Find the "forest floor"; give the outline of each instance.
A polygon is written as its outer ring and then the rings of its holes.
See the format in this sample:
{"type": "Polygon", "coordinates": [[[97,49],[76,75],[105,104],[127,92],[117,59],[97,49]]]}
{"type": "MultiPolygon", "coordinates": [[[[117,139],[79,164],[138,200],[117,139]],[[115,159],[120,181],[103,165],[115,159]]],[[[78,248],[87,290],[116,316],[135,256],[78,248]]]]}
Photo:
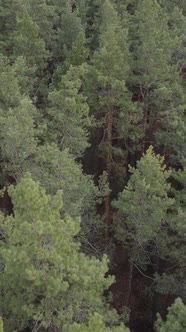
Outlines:
{"type": "Polygon", "coordinates": [[[129,284],[129,264],[127,255],[124,249],[120,248],[117,248],[115,256],[113,258],[114,264],[112,268],[112,273],[115,277],[115,282],[110,289],[112,293],[112,303],[113,307],[117,310],[120,315],[130,314],[129,325],[131,332],[153,332],[153,299],[151,289],[152,280],[144,276],[134,267],[133,272],[132,282],[131,289],[128,306],[130,309],[126,308],[126,295],[128,290],[129,284]]]}

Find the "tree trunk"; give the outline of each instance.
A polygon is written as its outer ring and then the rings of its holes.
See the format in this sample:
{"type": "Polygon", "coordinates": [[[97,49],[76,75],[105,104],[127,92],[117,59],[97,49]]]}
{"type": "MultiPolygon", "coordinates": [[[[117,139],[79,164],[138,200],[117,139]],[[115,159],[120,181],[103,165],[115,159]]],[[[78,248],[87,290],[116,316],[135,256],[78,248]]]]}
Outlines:
{"type": "MultiPolygon", "coordinates": [[[[157,320],[156,319],[156,317],[158,309],[158,295],[156,291],[154,291],[153,298],[153,307],[152,309],[153,321],[157,320]]],[[[160,263],[160,258],[157,251],[157,247],[156,249],[156,253],[154,258],[153,261],[154,269],[153,267],[154,273],[159,273],[160,263]]]]}
{"type": "Polygon", "coordinates": [[[129,271],[128,278],[127,289],[125,299],[125,306],[128,307],[129,307],[130,298],[131,294],[132,285],[133,269],[133,265],[132,261],[129,261],[129,271]]]}
{"type": "Polygon", "coordinates": [[[146,137],[147,121],[147,111],[146,107],[145,107],[143,115],[143,134],[142,149],[142,154],[145,153],[146,149],[146,137]]]}
{"type": "Polygon", "coordinates": [[[172,299],[170,294],[166,294],[164,300],[164,302],[162,308],[161,316],[163,320],[166,320],[167,311],[168,307],[172,304],[172,300],[171,302],[172,299]]]}
{"type": "MultiPolygon", "coordinates": [[[[112,137],[112,125],[113,117],[112,110],[110,107],[106,115],[106,139],[105,143],[106,147],[105,169],[107,176],[108,183],[109,183],[111,171],[111,157],[112,137]]],[[[105,197],[104,204],[105,224],[105,251],[107,252],[108,245],[109,239],[109,235],[110,215],[110,193],[105,197]]]]}

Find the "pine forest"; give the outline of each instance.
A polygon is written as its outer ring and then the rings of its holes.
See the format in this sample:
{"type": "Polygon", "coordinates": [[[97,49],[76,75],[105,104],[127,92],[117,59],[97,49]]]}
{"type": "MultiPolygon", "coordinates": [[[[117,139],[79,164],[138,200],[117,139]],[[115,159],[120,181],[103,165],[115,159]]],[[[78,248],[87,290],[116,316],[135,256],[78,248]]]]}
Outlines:
{"type": "Polygon", "coordinates": [[[0,332],[186,332],[186,111],[186,0],[0,0],[0,332]]]}

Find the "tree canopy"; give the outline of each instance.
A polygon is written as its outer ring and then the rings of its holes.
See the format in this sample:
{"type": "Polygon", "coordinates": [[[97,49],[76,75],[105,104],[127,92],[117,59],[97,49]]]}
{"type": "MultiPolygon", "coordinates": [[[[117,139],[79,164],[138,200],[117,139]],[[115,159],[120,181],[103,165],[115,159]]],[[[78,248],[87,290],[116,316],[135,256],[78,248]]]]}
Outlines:
{"type": "Polygon", "coordinates": [[[161,315],[156,324],[157,331],[176,331],[185,328],[182,316],[186,299],[185,278],[186,252],[185,248],[186,190],[186,125],[185,121],[186,99],[186,8],[184,0],[4,0],[0,0],[0,216],[0,330],[25,332],[126,331],[144,332],[153,330],[157,312],[161,315]]]}

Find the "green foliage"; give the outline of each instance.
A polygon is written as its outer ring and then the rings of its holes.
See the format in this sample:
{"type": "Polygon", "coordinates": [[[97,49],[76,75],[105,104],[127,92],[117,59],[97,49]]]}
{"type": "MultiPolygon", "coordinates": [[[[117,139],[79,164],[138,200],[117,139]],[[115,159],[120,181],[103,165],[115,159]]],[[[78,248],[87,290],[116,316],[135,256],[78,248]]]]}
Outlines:
{"type": "Polygon", "coordinates": [[[98,42],[99,28],[101,20],[101,8],[103,1],[101,0],[77,0],[76,3],[76,8],[77,14],[81,19],[82,25],[84,26],[85,30],[87,44],[89,47],[90,53],[92,54],[98,46],[98,42]]]}
{"type": "Polygon", "coordinates": [[[159,235],[161,231],[162,224],[166,218],[167,211],[173,204],[174,200],[168,197],[167,193],[170,187],[170,186],[166,181],[171,172],[166,171],[166,166],[162,165],[163,161],[163,158],[153,152],[152,146],[151,146],[137,163],[136,169],[132,167],[128,168],[132,174],[125,189],[119,195],[117,200],[113,202],[113,206],[119,211],[118,221],[115,225],[116,232],[116,236],[124,245],[129,247],[131,260],[137,263],[148,263],[150,254],[147,249],[147,245],[151,242],[157,243],[159,235]]]}
{"type": "Polygon", "coordinates": [[[166,14],[162,12],[161,8],[155,0],[143,0],[139,2],[138,7],[133,18],[132,19],[131,34],[135,34],[135,38],[133,38],[131,47],[133,56],[133,61],[132,68],[134,71],[135,75],[132,75],[131,79],[135,80],[135,84],[139,84],[145,89],[147,89],[154,85],[162,79],[163,80],[169,76],[170,70],[170,62],[173,50],[175,46],[175,40],[170,41],[170,38],[168,24],[168,18],[166,14]]]}
{"type": "Polygon", "coordinates": [[[36,80],[35,73],[35,68],[28,66],[24,57],[18,56],[13,63],[6,57],[0,54],[0,68],[1,72],[0,75],[0,81],[2,86],[0,96],[0,106],[1,110],[3,110],[17,106],[18,106],[22,97],[25,98],[25,95],[31,95],[32,93],[34,84],[36,80]]]}
{"type": "Polygon", "coordinates": [[[9,1],[3,0],[2,0],[0,6],[0,13],[1,17],[0,24],[0,52],[4,54],[5,55],[9,54],[12,50],[12,46],[10,40],[10,36],[14,30],[15,26],[15,2],[17,2],[18,1],[7,0],[9,1]]]}
{"type": "Polygon", "coordinates": [[[15,68],[15,66],[11,66],[8,59],[4,56],[0,55],[0,78],[1,88],[2,86],[0,93],[0,106],[1,112],[6,110],[10,107],[14,107],[18,106],[20,101],[21,95],[19,84],[19,80],[20,76],[17,75],[15,68]]]}
{"type": "Polygon", "coordinates": [[[64,56],[64,48],[71,49],[73,43],[76,39],[79,34],[84,32],[84,28],[78,15],[77,11],[72,8],[73,6],[73,1],[65,0],[52,0],[51,2],[50,0],[50,5],[54,7],[55,18],[54,22],[55,30],[55,36],[53,45],[52,52],[56,59],[56,63],[60,63],[59,59],[64,56]]]}
{"type": "Polygon", "coordinates": [[[27,11],[23,11],[18,17],[17,15],[15,34],[14,32],[13,38],[13,42],[14,46],[13,50],[15,57],[20,56],[20,55],[25,57],[28,64],[28,65],[33,66],[37,65],[38,66],[39,66],[41,70],[44,64],[45,54],[45,46],[44,42],[39,36],[39,29],[36,23],[33,22],[31,17],[29,16],[27,11]]]}
{"type": "Polygon", "coordinates": [[[131,74],[128,79],[130,86],[135,87],[135,99],[143,105],[144,120],[141,124],[143,128],[143,139],[154,143],[154,135],[159,146],[163,145],[171,158],[170,162],[173,163],[177,158],[177,154],[181,151],[179,144],[184,134],[184,117],[183,113],[185,108],[185,96],[183,88],[183,81],[178,69],[183,66],[185,56],[182,55],[185,51],[185,37],[182,32],[186,22],[182,14],[176,9],[172,12],[166,12],[155,0],[141,0],[134,14],[131,17],[131,23],[129,31],[129,35],[131,42],[130,48],[132,57],[131,68],[131,74]],[[180,136],[175,138],[176,146],[171,143],[173,134],[180,136]],[[155,130],[156,126],[158,126],[158,130],[155,130]]]}
{"type": "Polygon", "coordinates": [[[90,177],[82,174],[82,167],[75,162],[73,156],[69,154],[68,150],[60,151],[56,145],[57,144],[46,144],[37,148],[37,153],[32,160],[32,157],[29,161],[27,170],[31,172],[34,179],[39,180],[46,189],[48,193],[54,194],[57,190],[63,189],[64,195],[63,199],[64,203],[63,210],[72,216],[82,215],[87,208],[86,201],[89,207],[91,203],[91,196],[94,202],[96,196],[95,191],[97,191],[90,177]]]}
{"type": "Polygon", "coordinates": [[[181,209],[185,211],[186,205],[186,161],[183,157],[182,162],[183,167],[182,171],[181,169],[176,172],[175,170],[173,174],[175,180],[177,181],[180,188],[181,189],[177,190],[174,191],[177,205],[177,208],[181,207],[181,209]]]}
{"type": "MultiPolygon", "coordinates": [[[[122,331],[126,329],[113,318],[114,314],[108,312],[101,295],[108,285],[104,276],[107,269],[105,259],[102,263],[94,258],[90,259],[80,253],[79,246],[91,256],[101,257],[103,250],[103,198],[114,199],[121,192],[113,204],[117,211],[110,210],[108,223],[114,218],[113,228],[109,228],[110,243],[113,242],[113,230],[117,239],[125,246],[131,262],[142,268],[148,267],[157,272],[153,275],[156,292],[173,294],[185,298],[184,278],[185,255],[186,157],[185,151],[186,67],[186,6],[184,0],[4,0],[0,0],[0,7],[0,174],[1,188],[6,188],[9,182],[19,185],[9,190],[14,206],[14,214],[8,217],[0,216],[1,242],[1,267],[6,269],[0,276],[3,288],[1,305],[6,332],[27,328],[52,331],[122,331]],[[151,143],[164,158],[164,162],[150,147],[140,161],[141,153],[146,151],[151,143]],[[31,173],[32,179],[24,176],[27,172],[31,173]],[[127,169],[128,162],[136,167],[127,169]],[[170,178],[167,169],[173,167],[170,178]],[[32,181],[39,181],[44,189],[32,181]],[[63,195],[63,207],[59,203],[63,195]]],[[[8,195],[4,189],[6,195],[0,198],[0,206],[8,213],[12,212],[7,203],[8,195]]],[[[172,327],[168,322],[159,325],[163,331],[172,327]]]]}
{"type": "Polygon", "coordinates": [[[172,294],[175,296],[179,296],[184,300],[186,296],[186,289],[184,281],[185,279],[185,261],[186,257],[185,244],[185,240],[184,240],[186,232],[185,217],[185,191],[184,170],[179,172],[173,172],[172,174],[177,181],[177,185],[179,190],[172,189],[171,195],[174,195],[174,204],[172,205],[161,233],[159,235],[158,241],[161,248],[161,254],[166,266],[166,263],[170,267],[164,268],[164,273],[159,274],[155,273],[155,282],[156,290],[162,294],[172,294]]]}
{"type": "Polygon", "coordinates": [[[177,7],[179,7],[182,11],[183,9],[183,13],[186,14],[186,8],[185,1],[183,0],[160,0],[158,1],[166,10],[167,11],[173,10],[177,7]]]}
{"type": "Polygon", "coordinates": [[[181,332],[185,330],[186,328],[186,307],[180,298],[177,298],[174,303],[171,307],[169,307],[166,321],[164,323],[162,320],[160,316],[161,315],[158,315],[158,319],[155,326],[157,332],[181,332]]]}
{"type": "Polygon", "coordinates": [[[44,41],[49,42],[52,37],[52,22],[54,22],[54,14],[52,6],[48,5],[45,0],[10,0],[6,1],[2,0],[1,15],[2,19],[1,24],[1,33],[0,38],[1,42],[1,49],[3,53],[12,57],[14,51],[14,57],[18,54],[26,56],[29,63],[32,63],[35,59],[37,64],[42,65],[44,55],[45,51],[45,45],[44,41]],[[53,20],[51,22],[51,16],[53,20]]]}
{"type": "Polygon", "coordinates": [[[22,93],[30,90],[26,64],[20,56],[12,66],[5,57],[1,57],[1,64],[0,80],[2,87],[0,94],[0,122],[2,130],[0,136],[1,158],[2,176],[12,176],[17,182],[27,171],[31,172],[35,180],[39,180],[45,187],[48,192],[53,194],[58,190],[63,188],[65,194],[64,201],[64,211],[73,215],[81,214],[88,208],[85,202],[90,206],[90,198],[92,195],[95,202],[95,188],[90,177],[83,176],[81,166],[74,161],[74,156],[76,157],[80,155],[88,144],[87,140],[88,136],[87,128],[90,122],[88,116],[88,107],[84,97],[79,91],[81,87],[81,76],[84,72],[84,68],[71,68],[63,78],[59,92],[57,89],[52,92],[50,96],[54,105],[51,114],[55,118],[47,125],[41,121],[41,113],[31,102],[30,98],[26,96],[22,93]],[[75,155],[70,154],[67,148],[75,155]],[[53,142],[58,143],[58,146],[53,142]]]}
{"type": "Polygon", "coordinates": [[[2,173],[10,175],[16,178],[21,176],[25,164],[35,151],[37,144],[35,125],[34,121],[37,115],[37,110],[32,104],[31,99],[22,93],[31,90],[29,79],[30,74],[22,57],[18,58],[12,66],[6,58],[2,56],[0,60],[1,73],[0,74],[0,82],[2,87],[0,95],[0,116],[1,132],[0,136],[1,158],[1,163],[3,167],[2,173]]]}
{"type": "MultiPolygon", "coordinates": [[[[128,106],[129,101],[127,97],[127,92],[125,86],[125,81],[128,71],[128,56],[127,33],[127,29],[123,29],[120,23],[119,18],[111,2],[105,1],[102,7],[102,22],[100,26],[99,47],[97,51],[95,51],[92,61],[93,61],[92,78],[95,80],[91,86],[95,86],[95,93],[97,92],[98,99],[97,104],[97,112],[105,115],[111,108],[114,115],[114,122],[115,128],[121,122],[122,114],[128,106]]],[[[128,113],[125,111],[125,123],[128,124],[128,113]]]]}
{"type": "Polygon", "coordinates": [[[4,160],[9,160],[4,167],[4,170],[10,174],[14,174],[16,179],[20,177],[24,168],[24,165],[31,156],[35,153],[36,149],[37,141],[35,136],[34,123],[33,119],[36,112],[36,110],[28,98],[25,98],[20,101],[20,106],[13,108],[9,108],[6,114],[0,115],[1,131],[1,139],[0,143],[1,149],[1,155],[4,160]]]}
{"type": "Polygon", "coordinates": [[[3,329],[3,321],[1,317],[0,318],[0,332],[1,332],[5,331],[3,329]]]}
{"type": "MultiPolygon", "coordinates": [[[[167,256],[171,262],[171,266],[173,266],[173,271],[165,271],[165,273],[161,274],[162,275],[155,273],[154,278],[155,288],[157,292],[164,295],[169,294],[182,297],[184,300],[186,297],[186,288],[184,283],[185,277],[184,263],[185,259],[185,251],[182,244],[181,243],[180,249],[176,248],[176,245],[172,246],[171,245],[171,250],[169,253],[169,258],[167,254],[167,256]]],[[[177,235],[178,236],[181,234],[177,235]]]]}
{"type": "Polygon", "coordinates": [[[116,327],[112,326],[111,328],[106,326],[102,318],[98,313],[93,313],[95,314],[91,316],[89,320],[88,325],[82,324],[78,324],[76,323],[70,326],[68,326],[64,328],[64,332],[93,332],[91,331],[98,332],[125,332],[129,331],[122,323],[121,325],[116,327]]]}
{"type": "Polygon", "coordinates": [[[110,86],[114,88],[120,81],[124,83],[123,79],[125,79],[128,70],[127,61],[128,54],[127,35],[127,29],[123,29],[119,20],[116,12],[113,5],[110,1],[106,0],[102,7],[102,21],[100,26],[99,45],[98,51],[96,51],[94,56],[93,61],[98,77],[98,82],[104,87],[110,86]]]}
{"type": "Polygon", "coordinates": [[[85,70],[84,66],[79,66],[75,67],[71,66],[70,67],[66,74],[62,77],[57,89],[50,92],[49,97],[50,104],[51,106],[48,111],[51,117],[49,124],[49,136],[51,134],[51,140],[54,140],[58,145],[60,149],[68,148],[69,150],[75,157],[79,157],[84,150],[88,145],[87,139],[88,139],[87,127],[90,125],[90,121],[88,115],[89,108],[86,102],[86,99],[81,92],[82,83],[81,79],[84,74],[85,70]]]}
{"type": "MultiPolygon", "coordinates": [[[[133,138],[138,135],[138,131],[133,131],[131,123],[136,123],[140,118],[140,112],[136,113],[136,109],[130,99],[130,95],[126,87],[126,81],[129,71],[129,61],[128,38],[127,19],[123,23],[111,1],[104,1],[100,9],[101,19],[101,23],[99,29],[99,38],[98,36],[99,45],[92,57],[92,64],[88,70],[85,82],[85,92],[87,96],[91,114],[95,117],[97,127],[102,127],[102,135],[98,144],[99,153],[105,162],[107,155],[112,161],[111,172],[114,180],[112,181],[119,183],[118,178],[114,172],[118,167],[121,172],[121,178],[125,173],[125,168],[122,166],[125,164],[126,154],[120,147],[114,146],[118,139],[123,141],[129,137],[133,138]]],[[[97,139],[93,137],[93,142],[97,139]]],[[[101,168],[104,169],[105,165],[101,168]]]]}
{"type": "Polygon", "coordinates": [[[79,66],[83,64],[86,60],[89,52],[87,48],[85,48],[85,37],[83,33],[81,31],[77,36],[75,40],[72,44],[72,46],[71,50],[69,50],[65,49],[65,53],[66,57],[63,67],[63,71],[65,72],[69,69],[70,65],[75,66],[79,66]]]}
{"type": "Polygon", "coordinates": [[[39,36],[45,43],[46,49],[50,52],[54,46],[55,48],[55,45],[56,33],[54,29],[54,25],[56,24],[57,19],[57,15],[55,9],[56,9],[54,5],[53,6],[52,1],[42,0],[29,0],[25,1],[26,0],[22,1],[25,8],[28,12],[29,15],[37,26],[37,28],[39,32],[39,36]]]}
{"type": "Polygon", "coordinates": [[[105,311],[102,293],[109,286],[113,279],[104,277],[108,267],[105,257],[101,262],[94,258],[89,258],[79,252],[79,245],[73,239],[79,230],[79,223],[78,219],[74,220],[67,216],[61,221],[59,210],[62,208],[61,199],[61,193],[59,192],[53,197],[46,195],[45,191],[39,184],[34,182],[28,173],[16,187],[11,186],[8,191],[13,203],[14,209],[14,214],[3,219],[1,214],[1,232],[4,236],[4,241],[1,242],[1,261],[4,267],[0,277],[1,287],[3,296],[0,303],[1,311],[5,317],[10,316],[5,321],[6,331],[11,331],[16,328],[21,329],[29,325],[29,321],[32,320],[32,327],[36,328],[43,327],[48,328],[52,330],[56,328],[62,329],[65,324],[75,322],[85,322],[88,314],[96,310],[105,311]]]}

